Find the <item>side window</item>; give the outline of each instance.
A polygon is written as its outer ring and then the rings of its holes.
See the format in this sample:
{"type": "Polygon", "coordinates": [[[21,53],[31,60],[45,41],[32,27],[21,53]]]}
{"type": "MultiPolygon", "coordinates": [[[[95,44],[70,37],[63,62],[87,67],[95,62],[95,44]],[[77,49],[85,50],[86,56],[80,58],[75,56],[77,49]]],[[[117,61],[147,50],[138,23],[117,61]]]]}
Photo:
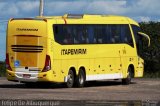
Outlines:
{"type": "Polygon", "coordinates": [[[61,44],[63,44],[64,35],[63,32],[64,34],[64,29],[62,25],[53,25],[53,28],[55,41],[61,44]]]}
{"type": "Polygon", "coordinates": [[[121,37],[121,41],[122,43],[126,43],[133,47],[134,47],[133,41],[131,33],[129,26],[130,25],[121,25],[121,32],[120,30],[121,37]]]}
{"type": "Polygon", "coordinates": [[[64,35],[63,44],[73,44],[73,33],[72,26],[70,25],[64,25],[63,28],[64,28],[63,35],[64,35]]]}
{"type": "Polygon", "coordinates": [[[138,42],[140,38],[138,35],[138,31],[139,33],[141,29],[139,29],[141,28],[135,25],[131,25],[132,27],[133,32],[135,37],[136,42],[138,42]]]}
{"type": "Polygon", "coordinates": [[[72,38],[73,34],[72,26],[68,25],[62,25],[58,24],[60,25],[53,25],[54,35],[55,41],[61,44],[73,44],[73,36],[72,38]]]}
{"type": "Polygon", "coordinates": [[[126,32],[126,25],[121,25],[121,33],[120,31],[121,37],[121,42],[124,43],[128,43],[129,41],[128,42],[128,37],[125,35],[127,35],[126,32]]]}
{"type": "Polygon", "coordinates": [[[102,26],[100,25],[94,25],[94,32],[96,39],[96,43],[98,44],[102,44],[103,43],[102,36],[102,26]]]}
{"type": "Polygon", "coordinates": [[[116,44],[115,40],[114,33],[115,27],[115,25],[109,25],[110,35],[110,42],[114,44],[115,42],[116,44]]]}
{"type": "Polygon", "coordinates": [[[84,25],[75,25],[76,30],[76,34],[74,40],[75,40],[75,44],[84,44],[88,43],[87,30],[86,26],[84,25]]]}
{"type": "MultiPolygon", "coordinates": [[[[68,25],[66,25],[62,24],[64,25],[56,24],[58,25],[53,25],[54,34],[55,38],[55,41],[61,44],[88,44],[89,42],[88,30],[87,25],[81,25],[83,24],[77,25],[72,24],[68,25]]],[[[90,29],[90,35],[92,31],[93,34],[93,31],[94,30],[90,29]]],[[[89,39],[91,40],[91,38],[89,39]]],[[[91,42],[93,41],[89,41],[91,42]]]]}
{"type": "Polygon", "coordinates": [[[87,25],[83,25],[83,29],[82,40],[82,44],[88,44],[89,42],[87,32],[87,25]]]}
{"type": "Polygon", "coordinates": [[[96,39],[94,33],[94,25],[86,25],[87,35],[87,39],[89,40],[87,40],[89,44],[93,44],[96,43],[96,39]]]}
{"type": "Polygon", "coordinates": [[[129,26],[130,25],[126,25],[126,30],[125,28],[126,32],[126,35],[128,39],[128,44],[133,47],[134,47],[133,41],[131,33],[129,26]]]}
{"type": "MultiPolygon", "coordinates": [[[[75,24],[70,25],[58,24],[57,25],[53,25],[54,34],[55,38],[55,41],[61,44],[111,44],[122,43],[126,43],[132,46],[133,46],[133,42],[131,34],[129,27],[129,25],[118,25],[114,24],[102,25],[85,25],[79,24],[73,25],[75,24]]],[[[138,39],[137,36],[136,39],[138,39]]],[[[134,27],[133,29],[135,29],[134,27]]]]}
{"type": "Polygon", "coordinates": [[[108,40],[108,35],[106,30],[106,26],[108,25],[102,25],[102,31],[101,29],[102,33],[101,31],[102,36],[102,40],[103,44],[107,44],[108,42],[107,38],[108,40]]]}
{"type": "Polygon", "coordinates": [[[111,37],[111,43],[120,43],[120,26],[118,25],[110,25],[111,37]]]}
{"type": "Polygon", "coordinates": [[[74,28],[74,34],[75,32],[74,39],[74,44],[80,44],[82,41],[82,37],[83,31],[82,33],[83,28],[82,25],[75,25],[74,28]]]}
{"type": "Polygon", "coordinates": [[[108,44],[106,43],[110,44],[113,43],[111,33],[112,35],[111,30],[111,25],[105,25],[104,27],[104,31],[105,37],[104,35],[105,39],[105,43],[108,44]]]}

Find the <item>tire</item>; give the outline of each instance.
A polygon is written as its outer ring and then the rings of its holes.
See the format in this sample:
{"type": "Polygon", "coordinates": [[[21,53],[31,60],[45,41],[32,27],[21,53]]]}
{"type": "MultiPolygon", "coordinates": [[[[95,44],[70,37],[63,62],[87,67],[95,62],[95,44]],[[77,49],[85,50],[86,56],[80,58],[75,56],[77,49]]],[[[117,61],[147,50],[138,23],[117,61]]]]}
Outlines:
{"type": "Polygon", "coordinates": [[[74,74],[72,70],[70,70],[68,74],[67,84],[66,82],[66,84],[68,88],[72,88],[74,86],[74,82],[75,78],[74,74]]]}
{"type": "Polygon", "coordinates": [[[85,74],[83,70],[81,69],[80,68],[79,73],[76,80],[76,86],[82,88],[80,87],[84,87],[85,81],[85,74]]]}
{"type": "Polygon", "coordinates": [[[128,73],[127,78],[123,79],[122,80],[122,84],[125,85],[129,85],[131,82],[132,77],[133,77],[131,68],[129,66],[128,71],[128,73]]]}

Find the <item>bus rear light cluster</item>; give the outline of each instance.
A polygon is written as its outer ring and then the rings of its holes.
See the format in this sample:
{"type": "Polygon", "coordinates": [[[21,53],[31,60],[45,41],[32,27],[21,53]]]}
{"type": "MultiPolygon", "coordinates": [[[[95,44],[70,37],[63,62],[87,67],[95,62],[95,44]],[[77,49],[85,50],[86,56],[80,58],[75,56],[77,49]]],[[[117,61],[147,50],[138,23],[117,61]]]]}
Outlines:
{"type": "Polygon", "coordinates": [[[46,54],[45,65],[42,71],[42,72],[46,72],[50,70],[51,70],[51,62],[50,57],[51,56],[47,55],[46,54]]]}
{"type": "Polygon", "coordinates": [[[11,72],[12,70],[12,69],[10,65],[9,58],[9,54],[7,52],[6,57],[6,69],[10,70],[11,72]]]}

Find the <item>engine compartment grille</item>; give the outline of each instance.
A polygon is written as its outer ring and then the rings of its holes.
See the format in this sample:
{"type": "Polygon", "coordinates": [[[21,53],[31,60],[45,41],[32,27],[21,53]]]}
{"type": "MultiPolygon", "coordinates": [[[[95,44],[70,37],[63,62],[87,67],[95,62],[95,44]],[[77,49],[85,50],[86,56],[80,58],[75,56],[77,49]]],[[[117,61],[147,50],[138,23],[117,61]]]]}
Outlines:
{"type": "Polygon", "coordinates": [[[43,50],[43,46],[31,45],[11,45],[12,50],[15,52],[30,52],[35,53],[44,51],[43,50]]]}

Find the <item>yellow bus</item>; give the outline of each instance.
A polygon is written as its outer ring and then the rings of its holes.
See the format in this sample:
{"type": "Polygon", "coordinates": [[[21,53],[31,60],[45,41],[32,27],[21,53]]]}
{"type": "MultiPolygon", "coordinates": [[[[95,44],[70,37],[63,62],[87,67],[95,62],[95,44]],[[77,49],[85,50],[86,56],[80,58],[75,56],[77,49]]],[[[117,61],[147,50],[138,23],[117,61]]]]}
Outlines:
{"type": "Polygon", "coordinates": [[[142,77],[144,69],[144,61],[139,54],[139,50],[141,50],[142,42],[142,38],[144,37],[148,39],[148,46],[150,42],[149,36],[141,32],[140,27],[137,22],[127,17],[120,16],[106,15],[91,15],[87,14],[79,15],[66,14],[63,16],[57,16],[29,18],[16,18],[10,19],[8,23],[7,34],[6,58],[7,78],[10,81],[18,81],[27,84],[33,82],[45,82],[66,83],[67,87],[83,87],[86,81],[92,81],[114,79],[122,79],[122,84],[130,84],[131,78],[136,77],[142,77]]]}

